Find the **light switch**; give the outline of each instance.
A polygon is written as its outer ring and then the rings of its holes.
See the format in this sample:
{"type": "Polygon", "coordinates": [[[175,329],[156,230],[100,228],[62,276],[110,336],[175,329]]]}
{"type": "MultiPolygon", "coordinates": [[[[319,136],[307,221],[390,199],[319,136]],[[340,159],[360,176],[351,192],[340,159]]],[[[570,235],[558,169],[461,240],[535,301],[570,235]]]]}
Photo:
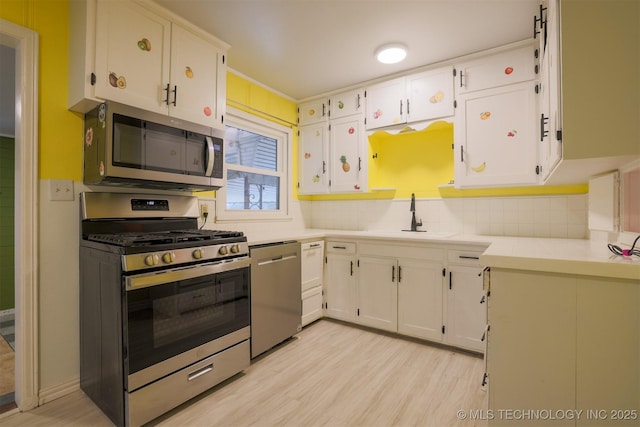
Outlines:
{"type": "Polygon", "coordinates": [[[50,187],[49,191],[50,195],[49,200],[54,201],[74,201],[74,188],[72,180],[50,180],[50,187]]]}

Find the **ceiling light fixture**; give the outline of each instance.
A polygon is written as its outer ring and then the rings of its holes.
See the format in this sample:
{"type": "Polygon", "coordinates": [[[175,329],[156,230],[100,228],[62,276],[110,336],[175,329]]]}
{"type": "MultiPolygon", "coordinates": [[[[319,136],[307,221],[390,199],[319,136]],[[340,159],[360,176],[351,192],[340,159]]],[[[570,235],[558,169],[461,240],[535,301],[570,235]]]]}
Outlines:
{"type": "Polygon", "coordinates": [[[406,57],[407,53],[407,48],[401,44],[395,43],[391,44],[385,45],[376,50],[375,55],[378,61],[385,64],[392,64],[397,63],[401,61],[406,57]]]}

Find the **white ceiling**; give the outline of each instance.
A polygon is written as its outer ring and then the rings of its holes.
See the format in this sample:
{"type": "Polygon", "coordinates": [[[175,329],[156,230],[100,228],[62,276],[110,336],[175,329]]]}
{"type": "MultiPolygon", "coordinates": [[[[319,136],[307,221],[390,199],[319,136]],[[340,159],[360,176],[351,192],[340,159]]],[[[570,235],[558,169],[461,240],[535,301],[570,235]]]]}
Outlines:
{"type": "Polygon", "coordinates": [[[534,16],[538,9],[540,0],[154,0],[162,5],[231,45],[228,57],[229,67],[295,100],[300,100],[400,72],[532,37],[534,16]],[[376,62],[374,52],[379,46],[391,42],[401,42],[408,46],[408,56],[401,64],[385,65],[376,62]]]}

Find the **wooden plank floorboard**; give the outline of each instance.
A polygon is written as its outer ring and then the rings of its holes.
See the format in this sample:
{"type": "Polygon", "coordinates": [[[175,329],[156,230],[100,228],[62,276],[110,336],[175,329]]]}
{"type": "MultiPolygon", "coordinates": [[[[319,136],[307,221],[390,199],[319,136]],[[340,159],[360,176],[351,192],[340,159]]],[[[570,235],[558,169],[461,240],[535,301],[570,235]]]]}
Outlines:
{"type": "MultiPolygon", "coordinates": [[[[323,426],[438,426],[486,426],[486,421],[458,420],[457,410],[487,410],[486,392],[480,386],[484,364],[480,357],[447,348],[329,320],[321,320],[308,326],[294,338],[253,361],[250,367],[244,372],[151,422],[149,426],[167,427],[182,426],[280,426],[284,427],[323,426]]],[[[109,426],[113,425],[82,392],[78,391],[28,412],[13,415],[0,419],[2,427],[25,426],[43,427],[68,426],[109,426]]]]}

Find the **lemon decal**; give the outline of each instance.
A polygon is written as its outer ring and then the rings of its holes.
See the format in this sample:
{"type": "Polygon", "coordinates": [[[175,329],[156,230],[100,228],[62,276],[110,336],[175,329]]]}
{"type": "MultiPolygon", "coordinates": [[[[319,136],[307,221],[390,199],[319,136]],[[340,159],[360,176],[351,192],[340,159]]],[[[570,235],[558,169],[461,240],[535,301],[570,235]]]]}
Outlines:
{"type": "Polygon", "coordinates": [[[491,113],[489,112],[482,112],[480,115],[480,119],[483,120],[487,120],[491,115],[491,113]]]}
{"type": "Polygon", "coordinates": [[[341,101],[339,101],[338,106],[339,109],[343,109],[344,107],[344,103],[341,101]]]}
{"type": "Polygon", "coordinates": [[[194,74],[192,69],[188,66],[185,69],[185,73],[186,77],[190,79],[194,77],[194,74]]]}

